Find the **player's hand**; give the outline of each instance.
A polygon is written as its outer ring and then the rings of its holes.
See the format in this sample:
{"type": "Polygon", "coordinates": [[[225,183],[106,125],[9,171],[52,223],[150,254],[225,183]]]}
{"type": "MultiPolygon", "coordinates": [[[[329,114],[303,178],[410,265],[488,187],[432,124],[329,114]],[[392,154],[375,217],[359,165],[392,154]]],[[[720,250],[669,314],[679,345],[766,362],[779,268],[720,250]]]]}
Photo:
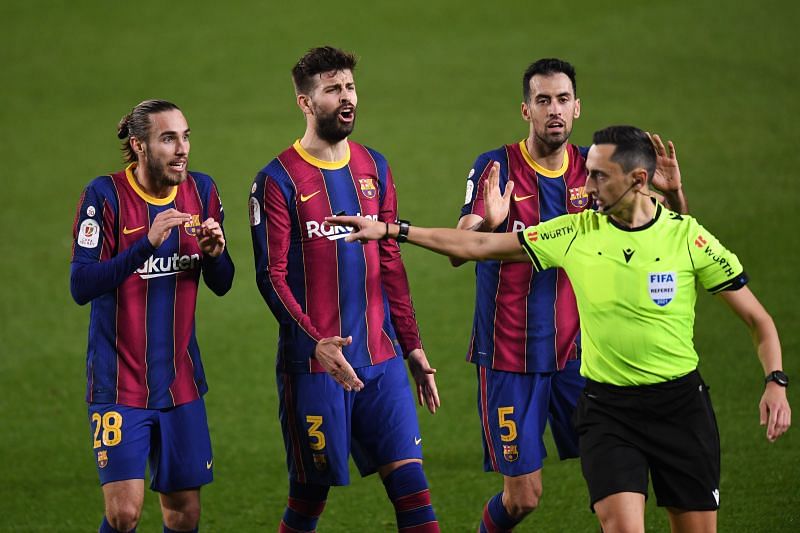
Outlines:
{"type": "Polygon", "coordinates": [[[323,338],[317,344],[315,350],[315,357],[328,374],[347,391],[360,391],[364,386],[352,367],[347,361],[342,351],[342,347],[346,346],[352,343],[352,335],[345,338],[334,336],[335,337],[323,338]]]}
{"type": "Polygon", "coordinates": [[[225,250],[225,238],[220,224],[212,218],[207,218],[197,229],[196,235],[202,252],[206,255],[213,257],[217,257],[225,250]]]}
{"type": "Polygon", "coordinates": [[[786,388],[774,383],[767,383],[759,405],[760,415],[760,425],[767,425],[766,437],[769,441],[773,442],[784,433],[786,432],[791,424],[791,410],[786,395],[786,388]]]}
{"type": "Polygon", "coordinates": [[[169,236],[173,228],[192,221],[191,214],[183,213],[173,208],[171,208],[157,214],[154,218],[147,236],[147,237],[153,247],[158,248],[169,236]]]}
{"type": "Polygon", "coordinates": [[[440,404],[438,392],[434,376],[436,369],[430,367],[426,355],[422,349],[415,349],[410,352],[408,356],[408,365],[417,386],[418,401],[420,406],[425,405],[431,413],[435,413],[440,404]]]}
{"type": "Polygon", "coordinates": [[[352,232],[345,237],[345,242],[353,242],[357,240],[363,244],[372,240],[380,240],[384,238],[387,232],[387,227],[385,222],[381,221],[377,221],[363,217],[357,216],[331,216],[325,218],[325,224],[333,226],[342,226],[352,228],[352,232]]]}
{"type": "Polygon", "coordinates": [[[675,147],[672,141],[668,141],[669,152],[658,134],[648,134],[657,156],[656,169],[652,181],[652,185],[660,191],[666,194],[673,193],[680,191],[682,186],[680,169],[677,159],[675,147]]]}
{"type": "Polygon", "coordinates": [[[497,228],[507,217],[509,212],[511,196],[514,186],[514,182],[509,180],[506,185],[505,191],[501,195],[500,188],[500,162],[493,162],[483,190],[484,210],[484,225],[493,230],[497,228]]]}

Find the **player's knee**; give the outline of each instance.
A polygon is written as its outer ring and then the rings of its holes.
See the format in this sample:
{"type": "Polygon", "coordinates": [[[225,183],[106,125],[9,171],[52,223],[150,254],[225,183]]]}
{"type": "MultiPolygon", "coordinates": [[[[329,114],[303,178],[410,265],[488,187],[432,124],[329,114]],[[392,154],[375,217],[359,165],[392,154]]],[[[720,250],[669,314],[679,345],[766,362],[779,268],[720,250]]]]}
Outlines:
{"type": "Polygon", "coordinates": [[[541,486],[530,487],[525,491],[521,493],[515,493],[507,494],[507,499],[504,503],[509,514],[516,519],[521,518],[531,513],[538,507],[542,492],[541,486]]]}
{"type": "Polygon", "coordinates": [[[131,502],[117,505],[107,510],[106,517],[109,524],[115,529],[122,532],[127,532],[132,530],[137,526],[140,516],[140,508],[136,504],[131,502]]]}
{"type": "Polygon", "coordinates": [[[167,509],[163,510],[165,524],[171,529],[180,530],[191,530],[198,526],[200,520],[201,510],[199,502],[188,502],[177,508],[167,509]]]}

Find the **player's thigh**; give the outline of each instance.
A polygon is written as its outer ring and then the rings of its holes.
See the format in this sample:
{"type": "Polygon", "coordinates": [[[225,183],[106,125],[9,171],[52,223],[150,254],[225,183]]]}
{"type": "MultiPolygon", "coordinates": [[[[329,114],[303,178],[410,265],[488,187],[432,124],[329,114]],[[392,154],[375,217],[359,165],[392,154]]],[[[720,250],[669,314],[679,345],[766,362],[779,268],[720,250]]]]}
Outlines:
{"type": "Polygon", "coordinates": [[[654,409],[654,421],[651,425],[652,447],[648,452],[650,456],[652,482],[658,505],[689,511],[715,511],[719,507],[720,459],[720,446],[718,429],[707,387],[698,373],[694,372],[675,382],[659,395],[659,403],[654,409]]]}
{"type": "Polygon", "coordinates": [[[551,387],[549,413],[548,418],[555,443],[561,459],[573,458],[579,455],[578,437],[574,425],[574,415],[576,406],[585,386],[586,381],[584,377],[580,375],[580,360],[569,360],[561,371],[556,372],[551,375],[551,387]]]}
{"type": "Polygon", "coordinates": [[[147,460],[150,451],[151,433],[156,423],[157,411],[130,407],[117,404],[89,404],[88,412],[92,446],[101,485],[124,480],[144,479],[147,460]]]}
{"type": "Polygon", "coordinates": [[[422,437],[420,433],[415,405],[403,359],[398,356],[377,365],[357,369],[360,379],[365,383],[365,387],[355,395],[352,417],[352,445],[351,449],[354,460],[362,476],[373,473],[380,467],[395,462],[408,459],[422,460],[422,437]]]}
{"type": "Polygon", "coordinates": [[[478,410],[482,428],[482,435],[484,450],[484,467],[486,471],[497,471],[506,476],[518,476],[536,471],[542,468],[543,460],[546,454],[543,438],[547,417],[550,392],[550,378],[540,374],[525,374],[497,371],[482,367],[477,367],[478,379],[478,410]]]}
{"type": "Polygon", "coordinates": [[[351,414],[354,392],[347,392],[326,373],[298,374],[277,372],[279,403],[279,412],[287,459],[287,467],[291,478],[300,483],[312,483],[322,485],[349,485],[349,471],[348,464],[350,449],[351,414]]]}
{"type": "Polygon", "coordinates": [[[161,493],[166,493],[198,487],[210,483],[213,479],[213,457],[205,407],[203,397],[191,402],[159,411],[159,424],[150,456],[151,478],[151,488],[161,493]]]}
{"type": "Polygon", "coordinates": [[[717,531],[717,511],[688,511],[672,508],[667,508],[672,533],[713,533],[717,531]]]}
{"type": "Polygon", "coordinates": [[[635,415],[637,398],[633,397],[618,398],[593,382],[589,382],[577,405],[575,419],[579,440],[580,457],[582,472],[588,486],[591,504],[618,493],[628,492],[648,495],[648,473],[649,465],[641,440],[640,427],[645,423],[635,415]]]}

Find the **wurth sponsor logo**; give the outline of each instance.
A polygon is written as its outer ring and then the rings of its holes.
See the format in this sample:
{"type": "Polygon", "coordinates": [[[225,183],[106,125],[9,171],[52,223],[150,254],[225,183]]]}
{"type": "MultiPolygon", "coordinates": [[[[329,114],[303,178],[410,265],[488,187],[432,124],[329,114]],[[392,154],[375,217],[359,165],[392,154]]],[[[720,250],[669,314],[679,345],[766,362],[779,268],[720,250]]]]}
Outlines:
{"type": "MultiPolygon", "coordinates": [[[[306,223],[307,238],[311,239],[315,237],[321,238],[323,237],[333,241],[344,238],[352,232],[353,228],[348,226],[332,226],[326,225],[322,222],[312,220],[308,220],[306,223]]],[[[377,215],[364,215],[364,217],[373,220],[377,220],[377,215]]],[[[354,216],[362,216],[359,212],[354,216]]]]}
{"type": "Polygon", "coordinates": [[[152,256],[145,262],[143,266],[136,270],[136,273],[140,275],[141,279],[147,279],[166,276],[175,275],[181,272],[192,270],[199,267],[201,259],[200,254],[196,254],[179,256],[176,252],[171,257],[156,257],[152,256]]]}
{"type": "Polygon", "coordinates": [[[714,251],[710,246],[705,246],[707,247],[703,250],[708,257],[713,261],[718,264],[725,274],[729,276],[734,276],[734,272],[733,268],[726,258],[714,251]]]}

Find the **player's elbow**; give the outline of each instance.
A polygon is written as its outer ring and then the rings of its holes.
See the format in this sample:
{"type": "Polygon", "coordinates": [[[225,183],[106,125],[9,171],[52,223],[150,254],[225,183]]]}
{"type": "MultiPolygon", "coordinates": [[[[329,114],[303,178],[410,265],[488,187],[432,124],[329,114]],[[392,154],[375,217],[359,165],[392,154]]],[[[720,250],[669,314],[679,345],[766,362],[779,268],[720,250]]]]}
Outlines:
{"type": "Polygon", "coordinates": [[[461,258],[460,258],[449,256],[448,258],[451,265],[451,266],[455,267],[459,267],[467,262],[467,261],[461,258]]]}
{"type": "Polygon", "coordinates": [[[91,298],[84,288],[85,284],[79,268],[73,265],[70,278],[70,292],[73,299],[77,304],[82,306],[91,301],[91,298]]]}

